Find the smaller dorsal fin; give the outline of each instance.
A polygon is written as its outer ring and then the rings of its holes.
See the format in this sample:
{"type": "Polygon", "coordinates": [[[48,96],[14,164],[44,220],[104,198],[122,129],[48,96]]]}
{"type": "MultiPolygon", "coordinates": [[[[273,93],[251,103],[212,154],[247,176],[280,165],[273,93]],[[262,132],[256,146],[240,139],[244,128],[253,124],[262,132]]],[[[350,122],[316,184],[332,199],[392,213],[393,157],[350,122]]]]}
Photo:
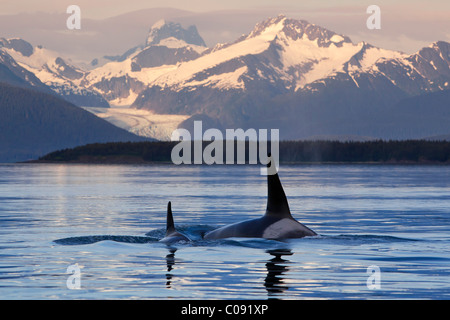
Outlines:
{"type": "MultiPolygon", "coordinates": [[[[269,153],[269,161],[267,165],[268,171],[267,177],[268,187],[268,195],[267,202],[266,215],[271,215],[281,217],[287,217],[292,218],[286,196],[282,186],[277,172],[274,174],[269,174],[269,170],[274,160],[269,153]]],[[[276,168],[275,162],[273,167],[276,168]]]]}
{"type": "Polygon", "coordinates": [[[171,207],[171,203],[169,200],[167,208],[167,218],[166,235],[167,235],[175,231],[175,229],[173,217],[171,207]]]}

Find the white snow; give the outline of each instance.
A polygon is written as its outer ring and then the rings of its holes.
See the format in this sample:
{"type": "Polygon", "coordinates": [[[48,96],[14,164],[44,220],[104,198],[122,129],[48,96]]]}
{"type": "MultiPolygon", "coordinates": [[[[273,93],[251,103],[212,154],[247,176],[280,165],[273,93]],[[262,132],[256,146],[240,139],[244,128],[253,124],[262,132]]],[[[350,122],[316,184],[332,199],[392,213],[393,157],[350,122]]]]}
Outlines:
{"type": "MultiPolygon", "coordinates": [[[[175,65],[166,65],[150,68],[143,68],[139,71],[132,71],[132,62],[134,57],[139,54],[142,50],[138,50],[127,59],[123,61],[119,62],[114,61],[107,63],[102,66],[92,70],[86,77],[87,82],[93,84],[106,79],[117,78],[125,76],[136,79],[145,85],[148,86],[154,82],[159,77],[177,69],[181,64],[179,63],[175,65]]],[[[207,49],[205,47],[187,44],[185,41],[171,37],[161,41],[160,46],[166,46],[170,48],[179,48],[188,46],[199,53],[201,53],[207,49]]],[[[110,102],[110,104],[120,106],[129,105],[133,102],[130,94],[130,99],[114,100],[110,102]]]]}
{"type": "Polygon", "coordinates": [[[136,99],[138,95],[138,94],[133,91],[130,88],[129,93],[129,94],[127,97],[123,98],[119,98],[109,101],[110,106],[119,106],[121,107],[126,106],[130,106],[136,99]]]}
{"type": "MultiPolygon", "coordinates": [[[[301,39],[293,40],[285,35],[282,31],[287,18],[275,19],[263,31],[257,26],[254,31],[240,41],[224,47],[218,47],[213,51],[194,60],[182,63],[175,69],[157,78],[154,83],[164,87],[171,87],[175,90],[181,90],[182,88],[203,85],[214,86],[222,89],[227,88],[243,88],[243,82],[239,80],[247,70],[242,67],[233,72],[217,75],[212,75],[201,81],[191,81],[194,76],[203,71],[210,69],[227,61],[248,55],[257,55],[267,50],[273,41],[278,41],[282,48],[279,52],[282,67],[274,70],[278,77],[289,83],[294,82],[296,91],[310,83],[342,71],[345,64],[365,46],[363,42],[356,44],[344,42],[340,48],[333,44],[328,47],[320,47],[317,39],[310,41],[305,33],[301,39]]],[[[392,59],[406,56],[398,52],[371,47],[366,50],[361,62],[363,70],[369,70],[380,58],[392,59]]],[[[331,37],[331,42],[338,43],[346,40],[341,36],[336,34],[331,37]]],[[[357,71],[356,66],[353,71],[357,71]]],[[[262,72],[257,75],[262,76],[262,72]]]]}
{"type": "Polygon", "coordinates": [[[282,54],[282,61],[285,69],[290,67],[301,66],[300,64],[312,63],[312,68],[301,75],[296,84],[296,90],[303,87],[308,84],[331,75],[342,70],[344,63],[346,62],[361,49],[361,45],[355,45],[351,43],[345,43],[339,48],[333,45],[327,47],[320,47],[317,45],[317,41],[313,41],[301,39],[291,43],[287,49],[282,54]]]}
{"type": "MultiPolygon", "coordinates": [[[[180,64],[179,68],[162,76],[156,80],[156,83],[162,86],[171,86],[176,85],[181,86],[198,72],[208,69],[234,58],[251,54],[257,54],[266,50],[270,46],[270,41],[274,39],[283,26],[284,19],[277,24],[265,29],[263,33],[256,37],[248,37],[244,40],[205,55],[193,60],[180,64]]],[[[242,85],[237,82],[235,84],[240,87],[242,85]]]]}
{"type": "Polygon", "coordinates": [[[162,27],[166,24],[166,21],[163,19],[160,20],[153,24],[147,38],[147,43],[151,43],[154,39],[152,30],[159,29],[162,27]]]}
{"type": "Polygon", "coordinates": [[[331,43],[332,42],[338,43],[341,42],[345,40],[342,36],[336,34],[334,35],[330,38],[331,43]]]}
{"type": "Polygon", "coordinates": [[[110,79],[116,77],[118,78],[127,75],[140,81],[147,85],[163,74],[167,73],[169,71],[176,69],[176,65],[165,65],[152,68],[143,68],[139,71],[132,71],[131,68],[132,57],[121,62],[110,62],[101,67],[93,70],[86,76],[86,80],[90,83],[96,83],[101,81],[105,79],[110,79]]]}
{"type": "Polygon", "coordinates": [[[72,80],[66,79],[59,74],[60,71],[64,71],[65,67],[60,65],[56,64],[56,59],[60,56],[57,52],[41,47],[34,47],[34,51],[32,55],[28,57],[24,56],[19,52],[12,49],[8,49],[4,48],[14,59],[22,67],[36,75],[37,78],[47,85],[62,86],[71,87],[74,92],[77,85],[78,87],[81,80],[72,80]]]}
{"type": "Polygon", "coordinates": [[[113,124],[119,127],[141,136],[154,138],[159,140],[170,141],[171,136],[173,131],[176,130],[179,124],[190,117],[186,115],[172,115],[156,114],[148,110],[127,108],[126,107],[118,108],[102,108],[84,107],[84,109],[113,124]]]}
{"type": "Polygon", "coordinates": [[[358,88],[359,88],[359,85],[355,79],[354,75],[350,74],[352,75],[350,75],[353,81],[358,88]]]}
{"type": "Polygon", "coordinates": [[[430,60],[430,63],[433,67],[436,71],[437,69],[437,68],[432,60],[431,62],[430,60]]]}
{"type": "Polygon", "coordinates": [[[373,67],[376,63],[382,60],[399,59],[407,57],[407,55],[403,53],[396,51],[383,49],[375,47],[370,47],[372,48],[367,49],[362,60],[360,61],[361,67],[361,71],[366,71],[373,67]]]}
{"type": "Polygon", "coordinates": [[[152,25],[151,29],[159,29],[165,25],[166,23],[165,19],[161,19],[159,20],[155,23],[152,25]]]}
{"type": "Polygon", "coordinates": [[[164,46],[170,48],[179,49],[177,48],[189,47],[193,49],[195,51],[200,54],[206,50],[208,49],[205,47],[200,46],[186,43],[184,40],[177,39],[174,37],[170,37],[165,39],[164,39],[159,42],[158,46],[164,46]]]}
{"type": "Polygon", "coordinates": [[[55,60],[58,56],[58,53],[44,48],[34,47],[34,51],[32,55],[28,57],[24,56],[19,52],[18,52],[13,49],[2,48],[9,54],[13,57],[16,62],[20,63],[25,64],[29,67],[33,68],[38,69],[42,68],[45,64],[53,65],[55,60]]]}
{"type": "Polygon", "coordinates": [[[256,36],[256,37],[264,39],[267,41],[273,40],[276,35],[283,29],[284,25],[285,22],[287,18],[284,16],[279,16],[279,17],[271,19],[271,21],[267,23],[269,25],[261,32],[260,28],[260,24],[257,24],[254,29],[247,37],[247,39],[248,39],[252,38],[256,36]],[[261,33],[257,35],[258,36],[255,35],[259,32],[261,33]]]}
{"type": "Polygon", "coordinates": [[[191,81],[185,84],[185,85],[189,87],[200,86],[204,85],[211,86],[221,89],[234,88],[245,89],[245,83],[239,78],[246,72],[248,68],[244,66],[239,68],[232,72],[227,73],[223,73],[219,75],[213,75],[204,80],[200,81],[191,81]]]}

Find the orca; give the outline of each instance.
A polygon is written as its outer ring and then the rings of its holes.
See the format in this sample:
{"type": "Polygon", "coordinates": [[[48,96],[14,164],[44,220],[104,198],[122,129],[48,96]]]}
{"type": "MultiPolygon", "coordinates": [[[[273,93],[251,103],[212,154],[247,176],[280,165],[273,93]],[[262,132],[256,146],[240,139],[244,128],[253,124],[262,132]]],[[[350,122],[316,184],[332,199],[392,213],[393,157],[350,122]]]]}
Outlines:
{"type": "Polygon", "coordinates": [[[169,200],[167,208],[167,218],[166,233],[165,237],[158,241],[168,244],[172,244],[173,243],[183,241],[188,242],[192,241],[187,236],[179,232],[175,229],[174,223],[171,206],[171,202],[169,200]]]}
{"type": "Polygon", "coordinates": [[[291,214],[286,196],[280,181],[278,174],[276,170],[276,166],[270,167],[273,158],[269,156],[270,160],[267,166],[268,170],[267,179],[268,187],[267,206],[265,214],[262,217],[232,224],[216,229],[205,234],[204,239],[208,240],[229,238],[236,237],[240,237],[261,238],[279,240],[293,238],[301,238],[307,236],[316,236],[317,234],[312,230],[294,219],[291,214]],[[269,174],[269,169],[274,170],[273,174],[269,174]]]}

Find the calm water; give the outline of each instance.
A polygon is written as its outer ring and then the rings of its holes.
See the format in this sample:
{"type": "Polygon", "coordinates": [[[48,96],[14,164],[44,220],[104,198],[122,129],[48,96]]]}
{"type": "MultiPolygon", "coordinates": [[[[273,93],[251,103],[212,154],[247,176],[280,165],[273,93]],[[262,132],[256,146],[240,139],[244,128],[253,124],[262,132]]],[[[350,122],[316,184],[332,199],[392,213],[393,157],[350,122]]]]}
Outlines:
{"type": "Polygon", "coordinates": [[[170,298],[203,299],[450,299],[450,166],[405,166],[345,165],[281,166],[280,174],[294,217],[317,232],[320,236],[282,242],[258,239],[233,239],[217,241],[203,241],[201,233],[218,226],[260,216],[264,211],[266,203],[266,181],[255,166],[184,166],[0,165],[0,299],[166,299],[170,298]],[[170,247],[156,241],[164,235],[166,206],[171,200],[176,225],[194,239],[193,243],[181,243],[170,247]],[[68,277],[79,278],[80,290],[68,289],[68,277]],[[68,266],[79,266],[79,277],[67,272],[68,266]],[[377,266],[381,272],[373,275],[366,273],[369,266],[377,266]],[[379,288],[369,289],[366,281],[372,275],[368,284],[379,284],[379,288]]]}

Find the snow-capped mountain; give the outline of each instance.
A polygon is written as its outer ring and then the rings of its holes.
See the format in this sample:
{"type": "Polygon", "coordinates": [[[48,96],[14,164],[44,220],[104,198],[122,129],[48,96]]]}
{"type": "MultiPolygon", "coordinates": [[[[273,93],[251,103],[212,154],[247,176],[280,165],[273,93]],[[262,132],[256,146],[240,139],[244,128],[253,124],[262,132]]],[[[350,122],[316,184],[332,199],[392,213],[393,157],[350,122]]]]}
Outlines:
{"type": "Polygon", "coordinates": [[[143,90],[161,75],[171,70],[176,69],[178,64],[198,58],[207,48],[203,40],[200,36],[195,26],[191,26],[185,29],[179,24],[162,20],[154,24],[151,28],[148,34],[145,45],[131,49],[126,53],[115,60],[93,70],[86,74],[81,82],[84,87],[92,89],[100,93],[113,105],[131,105],[134,101],[139,93],[143,90]]]}
{"type": "Polygon", "coordinates": [[[360,134],[380,136],[380,131],[376,128],[369,132],[364,121],[371,121],[373,114],[378,112],[387,114],[386,108],[407,97],[449,88],[450,43],[438,42],[411,55],[375,47],[365,42],[354,43],[347,37],[306,21],[289,19],[283,15],[259,23],[251,32],[232,43],[219,45],[204,52],[198,58],[181,63],[176,68],[166,69],[137,98],[132,107],[148,109],[158,113],[165,113],[195,115],[200,114],[219,121],[223,127],[250,127],[283,128],[281,135],[285,138],[304,138],[316,135],[339,135],[360,134]],[[365,120],[356,124],[358,117],[365,120]]]}
{"type": "Polygon", "coordinates": [[[48,93],[53,92],[44,84],[31,72],[20,66],[6,51],[0,50],[0,82],[8,83],[16,86],[28,88],[33,88],[48,93]]]}
{"type": "Polygon", "coordinates": [[[321,27],[302,21],[287,19],[284,15],[265,21],[257,25],[251,33],[242,37],[232,44],[223,45],[196,60],[182,65],[175,70],[159,78],[154,84],[164,87],[191,88],[206,85],[212,87],[244,89],[249,82],[260,81],[275,82],[285,88],[291,90],[297,90],[312,82],[329,76],[344,69],[344,65],[355,55],[365,50],[361,63],[363,67],[373,64],[376,60],[382,57],[398,57],[401,53],[365,47],[364,43],[353,44],[348,37],[340,35],[321,27]]]}
{"type": "Polygon", "coordinates": [[[204,41],[199,34],[196,26],[192,25],[185,29],[178,23],[171,22],[163,19],[155,23],[151,28],[149,32],[147,37],[146,46],[155,45],[159,45],[163,41],[167,39],[172,38],[183,41],[186,43],[202,47],[207,47],[204,41]]]}
{"type": "MultiPolygon", "coordinates": [[[[207,48],[195,26],[184,28],[177,23],[162,20],[151,26],[144,44],[132,48],[120,56],[111,56],[100,59],[94,68],[86,71],[71,65],[55,53],[40,47],[34,47],[20,39],[0,39],[0,56],[21,81],[37,84],[41,81],[67,98],[73,91],[82,97],[84,91],[107,100],[110,105],[147,109],[153,114],[180,115],[190,117],[181,124],[187,128],[192,127],[192,120],[203,119],[206,128],[208,124],[217,128],[280,128],[281,139],[300,139],[316,137],[360,136],[382,138],[411,138],[450,134],[446,116],[430,118],[421,125],[422,129],[407,128],[417,122],[406,120],[420,117],[427,110],[416,107],[412,113],[405,115],[405,99],[450,89],[450,44],[442,41],[435,42],[413,54],[378,48],[366,42],[353,43],[350,38],[304,20],[295,20],[282,15],[258,23],[252,31],[233,42],[207,48]],[[393,119],[402,124],[394,129],[393,119]],[[14,68],[14,63],[23,69],[14,68]],[[63,88],[69,88],[65,94],[63,88]]],[[[0,60],[0,77],[13,77],[3,66],[0,60]]],[[[434,103],[441,112],[446,108],[434,103]]]]}
{"type": "MultiPolygon", "coordinates": [[[[219,46],[207,52],[200,57],[182,64],[154,80],[149,89],[142,93],[135,102],[134,107],[154,109],[151,97],[155,90],[164,92],[171,91],[181,94],[205,88],[228,92],[232,90],[249,92],[253,89],[258,90],[265,88],[276,94],[298,91],[315,82],[335,75],[340,72],[351,73],[369,70],[378,59],[387,59],[400,58],[407,55],[398,52],[376,48],[364,43],[353,44],[349,38],[308,22],[288,19],[284,15],[273,19],[269,19],[257,25],[251,33],[242,37],[233,43],[219,46]]],[[[171,108],[165,104],[157,106],[160,110],[170,108],[173,112],[179,112],[179,107],[170,101],[171,108]]],[[[187,103],[192,111],[197,108],[191,103],[187,103]]],[[[205,101],[198,102],[205,107],[205,101]]],[[[186,101],[182,101],[183,106],[186,105],[186,101]]]]}
{"type": "Polygon", "coordinates": [[[57,94],[68,101],[81,106],[88,106],[107,107],[109,106],[105,99],[98,93],[88,89],[80,87],[80,80],[86,75],[84,71],[68,63],[64,60],[55,52],[42,47],[42,46],[33,47],[30,43],[22,39],[8,39],[0,38],[0,51],[4,52],[14,59],[14,61],[22,67],[36,76],[40,81],[46,85],[57,94]]]}

